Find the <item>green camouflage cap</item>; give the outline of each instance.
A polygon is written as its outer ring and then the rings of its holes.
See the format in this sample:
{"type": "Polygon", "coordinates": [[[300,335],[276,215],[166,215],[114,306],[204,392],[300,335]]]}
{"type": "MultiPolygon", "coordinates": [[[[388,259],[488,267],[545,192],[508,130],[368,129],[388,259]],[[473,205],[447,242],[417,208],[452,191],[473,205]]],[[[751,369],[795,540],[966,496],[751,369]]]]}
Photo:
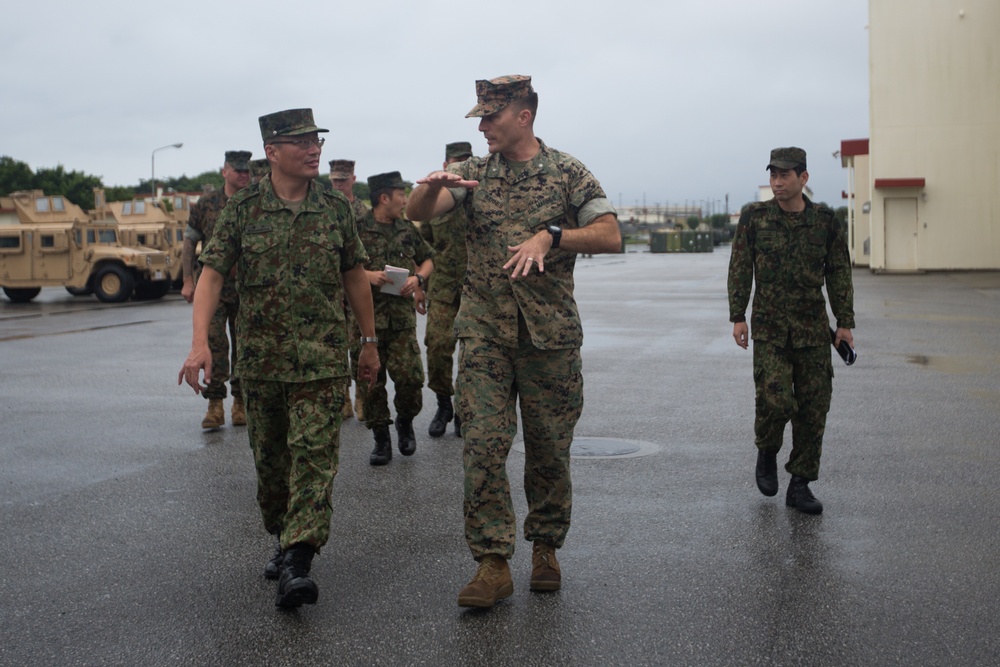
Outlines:
{"type": "Polygon", "coordinates": [[[237,171],[249,171],[249,163],[252,153],[248,151],[227,151],[225,154],[225,162],[229,164],[231,168],[237,171]]]}
{"type": "Polygon", "coordinates": [[[487,116],[498,112],[515,100],[526,98],[534,92],[531,83],[531,76],[509,75],[495,78],[491,80],[476,80],[477,105],[467,114],[466,118],[487,116]]]}
{"type": "Polygon", "coordinates": [[[367,181],[370,192],[376,192],[385,189],[404,189],[412,185],[410,182],[404,181],[399,171],[394,171],[375,175],[368,177],[367,181]]]}
{"type": "Polygon", "coordinates": [[[454,158],[467,158],[473,155],[471,143],[467,142],[454,142],[446,145],[445,156],[446,160],[454,158]]]}
{"type": "Polygon", "coordinates": [[[803,149],[796,147],[774,148],[770,154],[770,160],[766,168],[768,171],[773,167],[780,169],[794,169],[797,167],[806,168],[806,153],[803,149]]]}
{"type": "Polygon", "coordinates": [[[335,159],[329,162],[331,179],[343,180],[348,179],[354,176],[355,166],[355,161],[351,160],[335,159]]]}
{"type": "Polygon", "coordinates": [[[249,161],[249,168],[251,179],[259,179],[270,172],[270,166],[269,161],[265,158],[254,160],[249,161]]]}
{"type": "Polygon", "coordinates": [[[317,127],[314,122],[312,109],[304,108],[302,109],[291,109],[274,113],[259,117],[259,124],[262,138],[265,142],[279,136],[293,136],[317,132],[328,132],[329,130],[317,127]]]}

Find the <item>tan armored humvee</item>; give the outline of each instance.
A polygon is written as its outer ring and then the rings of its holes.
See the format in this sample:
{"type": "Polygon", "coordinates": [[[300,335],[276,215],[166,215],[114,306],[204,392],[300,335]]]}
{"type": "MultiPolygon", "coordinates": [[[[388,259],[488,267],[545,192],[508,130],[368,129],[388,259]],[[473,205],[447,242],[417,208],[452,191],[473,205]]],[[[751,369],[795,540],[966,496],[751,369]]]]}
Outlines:
{"type": "Polygon", "coordinates": [[[0,197],[0,286],[11,301],[26,302],[37,296],[42,287],[63,286],[73,294],[93,293],[103,302],[124,302],[137,290],[137,296],[160,297],[169,290],[170,257],[161,251],[128,247],[121,244],[117,227],[113,222],[95,222],[78,206],[61,196],[51,195],[36,190],[16,192],[7,197],[0,197]]]}
{"type": "MultiPolygon", "coordinates": [[[[182,262],[182,249],[187,220],[185,213],[188,209],[187,197],[183,195],[172,196],[172,205],[182,207],[178,213],[176,207],[170,214],[158,205],[152,205],[147,201],[136,199],[128,201],[106,202],[103,189],[95,188],[95,207],[91,212],[91,217],[94,221],[105,222],[113,221],[117,224],[121,244],[131,247],[158,250],[167,254],[170,260],[169,279],[171,285],[179,289],[183,281],[182,262]]],[[[138,296],[157,296],[154,294],[138,294],[138,296]]],[[[137,288],[141,293],[146,288],[140,289],[137,284],[137,288]]]]}

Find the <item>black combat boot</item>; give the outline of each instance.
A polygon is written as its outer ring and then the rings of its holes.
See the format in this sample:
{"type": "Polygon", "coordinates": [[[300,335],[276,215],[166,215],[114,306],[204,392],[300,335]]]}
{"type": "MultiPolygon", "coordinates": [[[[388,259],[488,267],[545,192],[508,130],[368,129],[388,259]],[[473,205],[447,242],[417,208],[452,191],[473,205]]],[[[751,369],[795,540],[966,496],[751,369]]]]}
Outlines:
{"type": "Polygon", "coordinates": [[[461,420],[458,414],[455,412],[454,421],[454,431],[456,436],[462,437],[461,426],[461,420]]]}
{"type": "Polygon", "coordinates": [[[445,433],[447,426],[454,416],[454,412],[450,396],[437,394],[438,408],[430,424],[428,432],[431,437],[441,437],[445,433]]]}
{"type": "Polygon", "coordinates": [[[766,452],[763,450],[758,450],[758,454],[755,471],[757,487],[764,496],[774,496],[778,493],[778,488],[776,452],[766,452]]]}
{"type": "Polygon", "coordinates": [[[281,565],[284,558],[284,552],[281,547],[280,542],[280,536],[279,534],[274,554],[270,561],[265,565],[263,574],[266,579],[278,579],[280,575],[281,565]]]}
{"type": "Polygon", "coordinates": [[[375,442],[375,446],[370,456],[370,465],[385,465],[392,460],[392,444],[388,426],[380,426],[373,429],[375,442]]]}
{"type": "Polygon", "coordinates": [[[301,543],[297,543],[287,550],[282,564],[276,599],[276,606],[283,608],[296,608],[304,604],[315,604],[318,598],[318,587],[309,576],[312,561],[315,551],[312,545],[301,543]]]}
{"type": "Polygon", "coordinates": [[[398,437],[398,447],[401,454],[405,456],[409,456],[415,453],[416,447],[415,436],[412,423],[412,418],[408,419],[396,418],[396,429],[398,437]]]}
{"type": "Polygon", "coordinates": [[[786,496],[786,505],[808,514],[818,514],[822,513],[823,509],[821,502],[816,499],[808,487],[809,481],[804,478],[793,475],[786,496]]]}

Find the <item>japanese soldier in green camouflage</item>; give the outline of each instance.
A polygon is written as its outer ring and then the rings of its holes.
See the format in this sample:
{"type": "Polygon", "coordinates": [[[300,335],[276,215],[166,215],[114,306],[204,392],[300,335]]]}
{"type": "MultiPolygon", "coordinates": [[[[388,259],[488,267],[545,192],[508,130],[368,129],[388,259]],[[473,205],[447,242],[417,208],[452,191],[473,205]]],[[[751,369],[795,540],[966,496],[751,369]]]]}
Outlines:
{"type": "Polygon", "coordinates": [[[785,425],[792,422],[792,449],[785,469],[791,476],[785,504],[808,514],[821,514],[823,507],[807,485],[818,478],[825,424],[831,401],[833,372],[830,327],[823,290],[824,284],[836,322],[834,346],[844,340],[853,347],[854,310],[851,265],[845,234],[830,207],[810,201],[802,192],[808,180],[805,150],[794,147],[772,149],[768,166],[773,200],[748,204],[742,211],[732,245],[728,282],[730,318],[736,343],[746,350],[751,333],[753,341],[753,371],[756,393],[755,441],[758,451],[755,473],[758,489],[768,497],[778,493],[777,455],[782,446],[785,425]],[[754,292],[749,331],[745,313],[754,292]]]}
{"type": "Polygon", "coordinates": [[[362,263],[367,259],[349,202],[338,192],[319,187],[313,180],[318,176],[322,143],[310,109],[293,109],[260,117],[259,124],[271,170],[260,182],[236,193],[220,215],[214,235],[201,253],[202,272],[194,298],[192,348],[179,376],[198,392],[206,390],[198,377],[203,369],[205,382],[211,383],[213,369],[207,329],[227,276],[236,269],[236,286],[241,302],[237,331],[238,367],[245,395],[249,437],[257,472],[257,497],[265,530],[279,538],[276,553],[264,570],[265,577],[278,579],[276,604],[284,609],[317,602],[318,588],[309,575],[313,556],[326,542],[330,533],[332,486],[339,460],[340,397],[347,373],[344,304],[345,295],[367,340],[359,359],[359,377],[371,380],[379,373],[371,295],[362,263]]]}
{"type": "MultiPolygon", "coordinates": [[[[347,328],[351,342],[349,354],[349,361],[351,365],[351,372],[345,385],[344,402],[342,410],[344,419],[356,416],[359,421],[364,421],[363,408],[363,403],[365,391],[365,383],[360,382],[355,376],[358,356],[360,352],[360,332],[353,314],[348,307],[347,312],[347,328]],[[350,390],[351,378],[356,380],[355,399],[355,410],[351,408],[350,390]]],[[[329,162],[330,171],[329,176],[331,186],[345,195],[351,204],[356,220],[360,221],[368,214],[368,208],[361,199],[354,195],[354,185],[356,181],[355,170],[355,160],[335,159],[329,162]]]]}
{"type": "MultiPolygon", "coordinates": [[[[455,417],[455,435],[460,435],[460,418],[454,415],[452,400],[454,394],[453,377],[454,352],[456,344],[454,325],[461,301],[461,292],[466,270],[467,256],[465,239],[467,222],[464,207],[456,207],[446,214],[428,221],[421,226],[421,234],[434,250],[434,272],[427,291],[427,318],[424,344],[427,352],[428,387],[436,393],[438,407],[429,427],[429,436],[440,437],[445,433],[448,422],[455,417]]],[[[461,162],[473,156],[470,142],[454,142],[446,145],[444,168],[453,163],[461,162]]]]}
{"type": "MultiPolygon", "coordinates": [[[[206,414],[202,421],[201,428],[219,428],[225,424],[223,401],[226,397],[225,381],[229,380],[233,398],[231,415],[233,426],[246,425],[246,418],[240,382],[236,370],[236,327],[239,304],[234,275],[226,276],[218,307],[212,318],[209,329],[209,345],[213,355],[213,380],[203,394],[209,402],[206,414]]],[[[231,197],[250,183],[249,164],[251,151],[226,151],[222,173],[224,188],[203,195],[192,208],[182,248],[183,283],[182,296],[190,303],[193,299],[195,287],[194,274],[194,257],[197,243],[207,244],[211,240],[219,215],[231,197]]]]}
{"type": "Polygon", "coordinates": [[[365,425],[373,432],[375,445],[369,459],[372,465],[384,465],[392,459],[392,445],[388,427],[393,422],[390,415],[386,388],[387,376],[392,379],[394,386],[394,405],[397,415],[395,423],[400,453],[407,457],[415,452],[416,444],[412,421],[422,408],[422,393],[424,378],[422,359],[416,335],[416,312],[426,313],[424,286],[433,268],[433,251],[410,221],[401,216],[407,202],[406,189],[410,184],[402,180],[398,171],[370,176],[368,180],[372,209],[359,224],[359,233],[369,257],[365,264],[375,310],[375,324],[381,369],[374,385],[367,390],[364,406],[365,425]],[[405,270],[408,274],[403,283],[390,292],[392,281],[385,271],[387,266],[405,270]]]}
{"type": "Polygon", "coordinates": [[[251,184],[257,184],[266,174],[270,173],[270,165],[266,158],[262,158],[259,159],[249,161],[250,179],[251,184]]]}
{"type": "Polygon", "coordinates": [[[474,157],[426,176],[411,196],[408,211],[415,220],[429,220],[457,207],[465,209],[468,261],[460,309],[454,327],[460,342],[457,401],[464,441],[465,538],[478,565],[475,578],[458,593],[459,606],[488,607],[513,593],[508,560],[514,552],[516,526],[506,469],[507,459],[517,427],[517,407],[522,421],[525,452],[524,483],[528,504],[523,536],[533,543],[530,591],[555,591],[561,586],[561,570],[554,552],[563,545],[571,521],[570,447],[583,404],[583,383],[580,350],[584,333],[574,297],[573,272],[577,253],[619,252],[621,242],[616,213],[596,178],[575,158],[545,145],[533,132],[538,102],[529,77],[516,75],[476,81],[477,104],[466,116],[476,117],[489,148],[488,157],[474,157]]]}

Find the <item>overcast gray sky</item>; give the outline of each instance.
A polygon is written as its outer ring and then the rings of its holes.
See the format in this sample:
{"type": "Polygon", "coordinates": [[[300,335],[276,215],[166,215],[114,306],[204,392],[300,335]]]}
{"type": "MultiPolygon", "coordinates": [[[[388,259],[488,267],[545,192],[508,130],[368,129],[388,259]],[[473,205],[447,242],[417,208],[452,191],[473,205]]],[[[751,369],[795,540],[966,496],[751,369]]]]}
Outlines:
{"type": "Polygon", "coordinates": [[[847,176],[832,154],[843,139],[868,137],[867,2],[863,0],[671,0],[453,2],[388,0],[344,3],[331,0],[137,3],[36,0],[5,7],[1,56],[0,153],[28,163],[32,169],[58,166],[100,176],[107,185],[131,185],[150,177],[152,149],[180,141],[184,147],[156,152],[156,177],[190,175],[220,168],[225,150],[245,149],[262,158],[257,116],[286,108],[313,107],[318,125],[330,129],[323,159],[355,158],[359,178],[396,169],[411,181],[440,166],[445,143],[469,139],[478,155],[487,149],[475,121],[463,116],[475,103],[474,80],[508,74],[530,74],[541,99],[535,133],[551,146],[580,158],[600,180],[615,206],[729,198],[731,211],[755,197],[756,187],[767,183],[765,168],[770,147],[797,144],[809,153],[810,184],[818,199],[839,207],[847,176]]]}

